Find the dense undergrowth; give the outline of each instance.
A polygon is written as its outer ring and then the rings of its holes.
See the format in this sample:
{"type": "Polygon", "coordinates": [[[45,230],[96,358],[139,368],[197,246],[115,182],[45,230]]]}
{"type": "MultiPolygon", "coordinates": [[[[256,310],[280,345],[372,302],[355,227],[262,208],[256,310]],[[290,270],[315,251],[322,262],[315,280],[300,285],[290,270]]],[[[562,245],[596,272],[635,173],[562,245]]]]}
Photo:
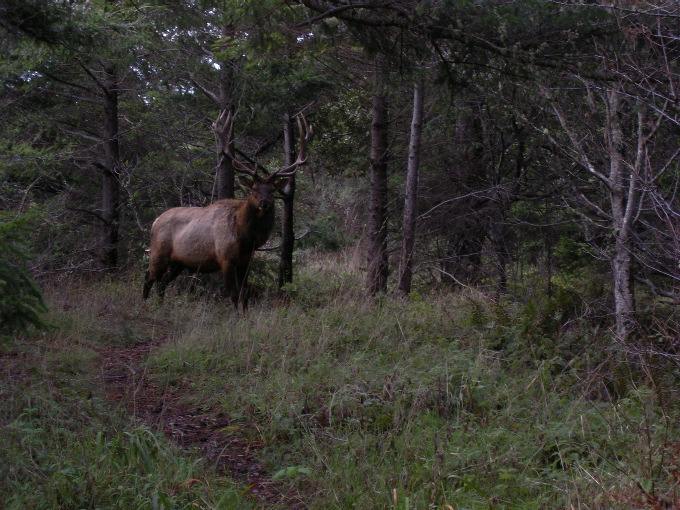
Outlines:
{"type": "MultiPolygon", "coordinates": [[[[3,510],[96,508],[101,509],[226,508],[251,508],[250,504],[239,496],[242,490],[230,480],[214,475],[201,459],[189,456],[163,439],[162,434],[136,422],[107,400],[99,367],[101,362],[94,349],[103,344],[121,341],[117,323],[101,309],[93,321],[86,324],[62,309],[51,316],[59,330],[36,338],[22,338],[17,345],[5,346],[0,361],[2,372],[0,422],[0,506],[3,510]],[[210,476],[210,486],[204,481],[210,476]]],[[[104,304],[98,299],[95,308],[104,304]]]]}
{"type": "Polygon", "coordinates": [[[203,293],[170,292],[164,303],[140,300],[140,278],[112,278],[105,282],[64,281],[46,289],[53,331],[19,340],[5,349],[6,381],[2,386],[0,458],[0,495],[6,508],[245,508],[252,504],[240,495],[243,491],[192,456],[169,445],[159,432],[129,421],[105,401],[96,348],[164,339],[148,360],[147,373],[159,386],[183,384],[189,403],[228,414],[235,427],[261,445],[260,456],[277,483],[302,493],[309,508],[403,509],[662,508],[680,504],[678,488],[680,453],[678,367],[638,356],[613,343],[606,327],[571,316],[560,299],[493,298],[477,291],[424,293],[404,302],[386,296],[372,303],[361,298],[360,279],[342,264],[325,262],[301,267],[286,306],[267,294],[242,318],[224,300],[203,293]],[[182,483],[190,479],[203,480],[182,491],[182,483]]]}

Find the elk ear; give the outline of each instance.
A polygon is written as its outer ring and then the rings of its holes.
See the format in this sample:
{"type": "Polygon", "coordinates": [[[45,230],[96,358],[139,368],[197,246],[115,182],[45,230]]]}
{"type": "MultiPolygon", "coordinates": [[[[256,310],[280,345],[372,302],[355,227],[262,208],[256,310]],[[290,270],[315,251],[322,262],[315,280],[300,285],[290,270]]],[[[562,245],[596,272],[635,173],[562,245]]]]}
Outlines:
{"type": "Polygon", "coordinates": [[[254,187],[255,181],[252,179],[243,175],[239,175],[238,177],[241,184],[245,187],[249,189],[251,189],[254,187]]]}

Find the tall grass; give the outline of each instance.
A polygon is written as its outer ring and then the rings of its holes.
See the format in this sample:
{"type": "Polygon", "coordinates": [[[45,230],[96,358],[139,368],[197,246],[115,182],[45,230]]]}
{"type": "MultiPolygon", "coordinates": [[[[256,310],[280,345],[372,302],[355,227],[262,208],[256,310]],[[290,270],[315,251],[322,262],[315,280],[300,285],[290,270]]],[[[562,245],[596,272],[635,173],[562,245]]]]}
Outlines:
{"type": "Polygon", "coordinates": [[[555,356],[530,360],[532,338],[522,353],[517,345],[511,357],[493,348],[503,335],[518,335],[512,327],[477,323],[465,299],[452,297],[403,303],[386,300],[377,307],[354,301],[314,308],[258,309],[245,319],[194,323],[198,328],[167,343],[154,354],[150,364],[159,377],[191,380],[197,397],[228,412],[246,427],[255,427],[266,446],[261,453],[273,473],[292,473],[287,482],[314,495],[310,508],[489,508],[606,508],[611,505],[634,508],[660,494],[672,499],[673,461],[662,454],[677,438],[677,408],[661,407],[656,395],[629,373],[628,390],[614,401],[593,396],[584,380],[592,366],[572,367],[569,360],[555,356]]]}
{"type": "MultiPolygon", "coordinates": [[[[154,431],[110,421],[95,374],[81,367],[96,366],[95,346],[163,339],[148,360],[148,374],[160,385],[182,380],[186,401],[229,414],[234,428],[252,437],[263,461],[282,490],[293,489],[303,494],[309,508],[481,509],[490,508],[642,508],[678,504],[677,464],[680,453],[677,377],[633,369],[623,363],[604,330],[586,323],[561,320],[559,304],[492,299],[472,291],[415,296],[407,303],[387,297],[369,303],[361,297],[360,276],[346,260],[333,255],[320,264],[312,255],[298,272],[287,306],[266,295],[242,317],[223,299],[171,291],[163,304],[140,301],[138,278],[113,280],[104,284],[72,283],[46,295],[59,329],[61,358],[49,355],[51,382],[70,370],[71,393],[64,402],[62,380],[48,398],[35,399],[28,390],[15,391],[5,423],[15,439],[30,438],[36,415],[52,417],[34,427],[55,429],[41,438],[42,452],[65,451],[71,467],[79,464],[78,478],[86,487],[97,457],[111,458],[107,472],[114,485],[133,486],[129,498],[140,491],[150,505],[162,495],[173,505],[186,504],[188,495],[173,489],[189,478],[204,479],[206,466],[172,451],[154,431]],[[58,428],[87,438],[72,450],[58,442],[58,428]],[[135,454],[132,437],[154,454],[135,454]],[[84,413],[101,423],[92,427],[76,417],[84,413]],[[67,408],[68,423],[59,420],[67,408]]],[[[43,464],[29,448],[11,448],[5,443],[2,455],[14,455],[13,483],[45,485],[44,493],[57,502],[58,489],[41,474],[43,464]]],[[[243,504],[230,486],[224,492],[203,494],[200,505],[223,507],[215,498],[225,497],[230,504],[243,504]]]]}
{"type": "Polygon", "coordinates": [[[246,509],[254,505],[241,495],[243,488],[211,471],[211,467],[198,457],[192,457],[166,441],[161,433],[131,419],[106,398],[101,369],[102,360],[96,349],[111,345],[124,345],[149,338],[148,325],[153,325],[153,317],[140,315],[128,306],[131,300],[119,282],[93,282],[72,281],[47,291],[52,331],[33,338],[21,337],[3,348],[3,356],[0,360],[3,376],[0,386],[0,428],[0,506],[4,509],[162,509],[183,508],[246,509]]]}

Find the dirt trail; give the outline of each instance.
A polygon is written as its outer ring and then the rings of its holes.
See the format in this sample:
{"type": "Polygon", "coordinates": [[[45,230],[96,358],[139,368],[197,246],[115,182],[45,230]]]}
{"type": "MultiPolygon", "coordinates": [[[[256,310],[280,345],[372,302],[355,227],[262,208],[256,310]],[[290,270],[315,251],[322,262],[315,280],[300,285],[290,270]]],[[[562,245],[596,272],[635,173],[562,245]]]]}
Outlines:
{"type": "Polygon", "coordinates": [[[161,430],[183,448],[188,449],[198,447],[210,465],[214,465],[218,473],[222,473],[247,487],[247,493],[252,496],[261,508],[283,508],[296,510],[306,508],[301,497],[298,493],[283,493],[272,480],[253,452],[264,444],[255,440],[241,427],[233,425],[227,415],[213,409],[189,407],[182,403],[182,397],[187,391],[187,385],[180,383],[170,387],[159,388],[145,376],[146,361],[151,351],[166,339],[162,338],[138,343],[132,346],[107,348],[100,351],[103,359],[103,375],[107,394],[110,400],[123,406],[130,414],[157,430],[161,430]]]}

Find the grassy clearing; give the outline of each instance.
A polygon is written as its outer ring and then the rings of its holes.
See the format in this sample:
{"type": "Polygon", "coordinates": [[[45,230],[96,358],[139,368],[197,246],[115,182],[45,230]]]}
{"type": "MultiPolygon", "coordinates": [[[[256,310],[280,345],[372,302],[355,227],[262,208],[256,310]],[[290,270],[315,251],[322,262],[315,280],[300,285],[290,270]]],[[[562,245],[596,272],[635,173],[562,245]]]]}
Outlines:
{"type": "Polygon", "coordinates": [[[163,305],[139,299],[140,280],[113,280],[104,284],[70,283],[47,295],[58,331],[17,351],[28,360],[22,385],[9,389],[9,402],[2,421],[10,435],[3,440],[3,494],[41,494],[43,500],[60,503],[59,489],[72,475],[102,499],[117,486],[126,487],[131,507],[157,508],[185,507],[194,502],[204,508],[235,508],[245,503],[228,481],[212,478],[205,465],[175,452],[152,431],[129,425],[106,409],[96,371],[96,347],[163,337],[164,343],[150,355],[148,371],[159,385],[183,381],[190,403],[223,411],[260,446],[261,457],[282,488],[292,487],[306,495],[309,508],[403,509],[652,508],[655,503],[678,504],[677,478],[680,443],[677,377],[661,371],[630,370],[603,330],[573,320],[568,328],[561,326],[560,309],[549,303],[492,300],[474,292],[416,296],[408,304],[387,297],[374,304],[362,300],[360,277],[349,269],[348,259],[333,255],[322,264],[310,258],[291,289],[291,303],[284,308],[266,298],[239,318],[224,300],[172,292],[163,305]],[[176,488],[191,477],[207,481],[188,494],[176,488]]]}
{"type": "Polygon", "coordinates": [[[3,405],[0,411],[0,506],[4,509],[27,509],[138,508],[143,509],[200,508],[240,509],[252,508],[252,503],[241,496],[243,489],[230,480],[216,476],[202,460],[188,455],[163,439],[162,434],[132,420],[106,400],[101,371],[101,358],[95,349],[108,345],[122,345],[144,339],[147,322],[135,312],[124,307],[131,301],[120,284],[70,282],[48,292],[51,312],[48,320],[57,328],[36,338],[19,338],[16,343],[4,346],[0,364],[3,373],[0,395],[3,405]]]}

